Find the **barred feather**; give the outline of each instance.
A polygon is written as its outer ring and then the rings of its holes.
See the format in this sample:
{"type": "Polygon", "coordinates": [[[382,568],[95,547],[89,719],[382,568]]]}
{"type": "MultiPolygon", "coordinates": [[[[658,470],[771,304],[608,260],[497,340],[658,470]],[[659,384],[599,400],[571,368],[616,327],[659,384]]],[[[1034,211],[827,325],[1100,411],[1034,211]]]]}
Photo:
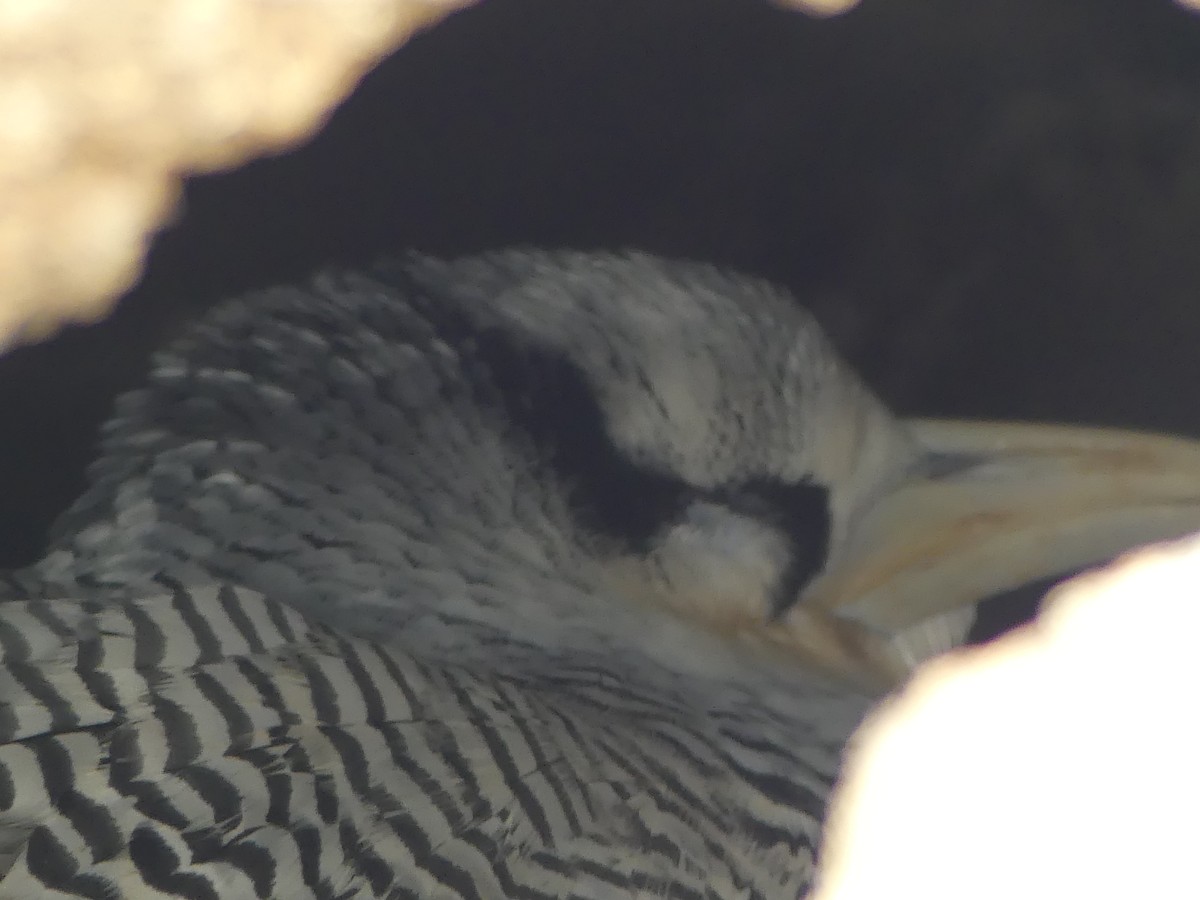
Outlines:
{"type": "Polygon", "coordinates": [[[561,670],[539,681],[524,676],[492,677],[426,661],[391,647],[341,635],[271,598],[226,584],[103,605],[69,599],[9,601],[0,613],[0,897],[390,898],[433,897],[795,896],[808,881],[822,803],[837,748],[829,748],[820,770],[779,744],[735,746],[681,696],[659,695],[584,671],[561,670]]]}

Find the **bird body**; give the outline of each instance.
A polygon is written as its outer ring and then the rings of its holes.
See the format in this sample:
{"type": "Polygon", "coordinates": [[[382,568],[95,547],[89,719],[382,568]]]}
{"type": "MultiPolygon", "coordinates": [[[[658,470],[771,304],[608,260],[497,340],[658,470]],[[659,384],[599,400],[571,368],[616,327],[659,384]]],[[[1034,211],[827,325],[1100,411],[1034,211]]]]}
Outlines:
{"type": "MultiPolygon", "coordinates": [[[[843,367],[808,315],[780,290],[703,265],[665,262],[643,255],[513,251],[451,262],[417,258],[240,299],[218,309],[157,357],[148,385],[120,400],[86,493],[61,519],[46,557],[11,577],[0,611],[0,897],[147,897],[798,898],[811,883],[823,812],[846,740],[876,694],[837,665],[872,667],[889,644],[871,630],[871,603],[847,619],[811,600],[848,559],[858,564],[873,510],[913,478],[946,485],[982,464],[982,451],[932,450],[843,367]]],[[[966,634],[956,595],[936,628],[888,627],[948,647],[966,634]]]]}
{"type": "MultiPolygon", "coordinates": [[[[865,697],[817,678],[802,682],[668,611],[620,601],[605,562],[633,554],[620,528],[562,486],[581,467],[635,470],[604,447],[608,423],[573,364],[605,364],[577,353],[560,361],[519,330],[469,318],[515,312],[451,294],[449,276],[416,266],[383,276],[329,275],[310,291],[280,290],[222,308],[157,360],[148,388],[124,397],[106,431],[91,490],[65,515],[47,558],[22,576],[28,600],[4,609],[7,721],[0,764],[16,793],[0,816],[9,865],[0,896],[85,896],[107,882],[128,896],[429,897],[796,896],[809,881],[822,811],[845,737],[866,707],[865,697]]],[[[693,452],[672,458],[708,489],[742,464],[735,453],[711,466],[693,452]]],[[[663,402],[690,405],[688,348],[680,348],[663,402]]],[[[637,339],[673,342],[681,320],[659,311],[637,339]]],[[[635,260],[624,291],[659,271],[651,260],[635,260]]],[[[714,341],[706,313],[690,335],[703,350],[714,341]]],[[[587,324],[563,299],[561,325],[587,324]]],[[[635,336],[595,334],[598,350],[635,336]]],[[[529,258],[497,259],[496,278],[529,258]]],[[[630,421],[627,439],[663,423],[630,421]]],[[[806,316],[777,301],[807,336],[806,316]]],[[[556,324],[518,309],[528,325],[556,324]]],[[[744,363],[763,362],[747,345],[744,363]]]]}

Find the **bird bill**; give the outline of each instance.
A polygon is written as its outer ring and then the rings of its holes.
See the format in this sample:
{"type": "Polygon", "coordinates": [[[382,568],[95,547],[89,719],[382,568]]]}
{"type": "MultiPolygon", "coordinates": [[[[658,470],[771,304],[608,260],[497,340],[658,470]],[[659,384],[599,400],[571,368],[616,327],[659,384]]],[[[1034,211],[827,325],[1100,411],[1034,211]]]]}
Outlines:
{"type": "Polygon", "coordinates": [[[869,504],[852,523],[836,555],[782,624],[819,661],[837,670],[873,671],[884,686],[894,683],[925,658],[959,644],[970,630],[977,601],[1035,581],[1073,572],[1104,561],[1138,545],[1178,537],[1200,529],[1200,442],[1165,436],[1108,429],[1031,424],[914,420],[906,422],[924,454],[921,464],[869,504]]]}

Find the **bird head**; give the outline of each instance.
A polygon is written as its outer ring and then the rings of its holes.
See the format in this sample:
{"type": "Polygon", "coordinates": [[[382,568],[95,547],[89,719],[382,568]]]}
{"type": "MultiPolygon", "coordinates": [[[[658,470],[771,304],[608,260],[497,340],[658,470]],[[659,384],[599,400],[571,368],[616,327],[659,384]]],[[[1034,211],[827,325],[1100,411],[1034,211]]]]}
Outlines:
{"type": "Polygon", "coordinates": [[[1093,429],[905,420],[893,416],[836,354],[800,303],[775,286],[704,265],[639,255],[515,250],[449,261],[413,256],[361,274],[327,274],[309,288],[278,289],[225,305],[158,358],[149,386],[124,398],[108,428],[92,489],[59,524],[60,544],[40,565],[44,576],[84,567],[93,583],[126,584],[151,574],[220,576],[271,592],[349,629],[455,652],[499,652],[480,633],[504,634],[505,646],[639,648],[675,669],[704,667],[718,651],[819,666],[869,688],[887,688],[923,658],[963,642],[983,597],[1092,564],[1134,545],[1200,528],[1200,447],[1184,440],[1093,429]]]}
{"type": "Polygon", "coordinates": [[[665,261],[649,256],[514,251],[454,262],[419,259],[406,270],[421,296],[453,301],[430,319],[454,318],[491,373],[509,415],[532,438],[548,479],[560,487],[581,541],[590,548],[618,597],[666,610],[743,643],[819,665],[867,686],[889,687],[925,658],[964,642],[984,598],[1098,563],[1137,544],[1173,537],[1200,527],[1200,444],[1182,439],[1114,430],[1033,424],[907,420],[892,415],[840,358],[799,302],[773,285],[701,264],[665,261]]]}

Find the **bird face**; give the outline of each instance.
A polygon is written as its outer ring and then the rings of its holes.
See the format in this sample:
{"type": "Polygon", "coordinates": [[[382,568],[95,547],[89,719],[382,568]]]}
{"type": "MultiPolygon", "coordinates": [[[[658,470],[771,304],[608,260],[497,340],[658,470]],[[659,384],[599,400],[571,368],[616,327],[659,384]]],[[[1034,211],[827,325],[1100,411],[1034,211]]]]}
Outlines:
{"type": "Polygon", "coordinates": [[[514,416],[531,435],[565,495],[580,540],[591,547],[617,596],[680,615],[755,648],[771,648],[877,687],[891,684],[923,658],[961,643],[974,621],[976,601],[1019,585],[1093,564],[1140,542],[1171,537],[1200,526],[1200,451],[1193,442],[1103,430],[1005,424],[904,421],[894,418],[842,362],[795,300],[769,285],[700,265],[665,262],[641,255],[535,254],[520,252],[455,263],[417,262],[416,282],[454,290],[457,310],[514,416]]]}
{"type": "Polygon", "coordinates": [[[480,380],[498,389],[498,405],[531,443],[520,458],[539,461],[538,483],[553,484],[566,501],[570,530],[596,561],[614,595],[651,609],[667,609],[731,636],[754,630],[780,617],[824,568],[832,546],[846,541],[856,512],[917,462],[918,450],[908,433],[838,359],[811,317],[791,298],[769,285],[702,265],[672,263],[641,255],[536,254],[523,251],[449,263],[423,259],[392,272],[413,296],[437,298],[420,309],[463,360],[482,369],[480,380]]]}

